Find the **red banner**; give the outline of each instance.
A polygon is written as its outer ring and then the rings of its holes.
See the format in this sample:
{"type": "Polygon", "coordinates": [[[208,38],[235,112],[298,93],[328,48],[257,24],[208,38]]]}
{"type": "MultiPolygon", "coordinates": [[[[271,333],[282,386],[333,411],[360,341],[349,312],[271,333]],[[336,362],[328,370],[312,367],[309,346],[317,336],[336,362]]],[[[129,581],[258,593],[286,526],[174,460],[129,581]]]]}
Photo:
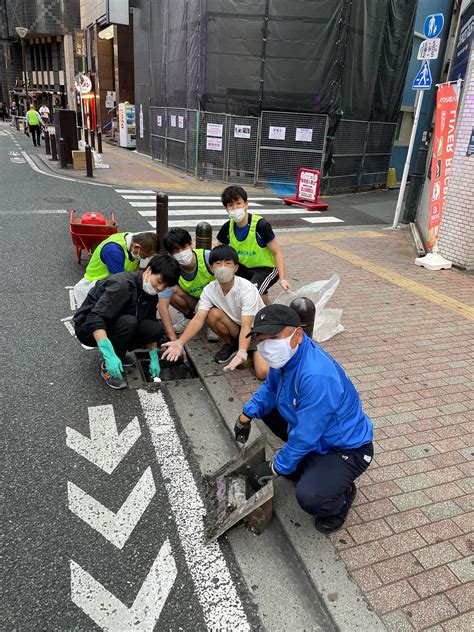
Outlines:
{"type": "Polygon", "coordinates": [[[438,238],[440,222],[448,188],[454,151],[458,98],[458,89],[457,84],[443,84],[438,87],[436,102],[436,113],[434,135],[433,153],[431,171],[430,206],[430,215],[427,248],[432,248],[438,238]]]}

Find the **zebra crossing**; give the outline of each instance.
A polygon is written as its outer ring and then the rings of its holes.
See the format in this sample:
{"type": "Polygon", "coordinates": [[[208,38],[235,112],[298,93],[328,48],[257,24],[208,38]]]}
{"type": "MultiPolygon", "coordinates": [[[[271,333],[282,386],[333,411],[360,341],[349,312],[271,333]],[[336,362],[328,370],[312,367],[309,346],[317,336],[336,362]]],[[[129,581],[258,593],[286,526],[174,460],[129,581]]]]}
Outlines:
{"type": "MultiPolygon", "coordinates": [[[[195,228],[196,224],[202,221],[206,221],[213,227],[220,227],[229,218],[218,195],[170,195],[168,206],[168,227],[195,228]]],[[[274,196],[252,196],[249,200],[249,211],[268,218],[274,228],[287,228],[293,226],[297,226],[340,223],[344,220],[318,211],[309,211],[302,207],[294,207],[286,206],[281,198],[274,196]]],[[[151,228],[156,228],[156,192],[150,190],[114,189],[131,207],[136,209],[140,217],[151,218],[146,220],[151,228]]]]}

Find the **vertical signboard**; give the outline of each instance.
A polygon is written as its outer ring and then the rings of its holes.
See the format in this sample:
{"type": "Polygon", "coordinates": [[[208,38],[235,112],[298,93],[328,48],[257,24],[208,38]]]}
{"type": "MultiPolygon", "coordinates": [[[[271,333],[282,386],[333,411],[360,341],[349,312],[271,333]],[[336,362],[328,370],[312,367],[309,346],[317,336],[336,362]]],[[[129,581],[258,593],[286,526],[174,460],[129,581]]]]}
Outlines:
{"type": "Polygon", "coordinates": [[[446,198],[454,153],[456,123],[458,99],[458,85],[448,83],[439,85],[437,93],[433,153],[431,169],[430,208],[430,214],[427,247],[432,248],[437,241],[443,208],[446,198]]]}

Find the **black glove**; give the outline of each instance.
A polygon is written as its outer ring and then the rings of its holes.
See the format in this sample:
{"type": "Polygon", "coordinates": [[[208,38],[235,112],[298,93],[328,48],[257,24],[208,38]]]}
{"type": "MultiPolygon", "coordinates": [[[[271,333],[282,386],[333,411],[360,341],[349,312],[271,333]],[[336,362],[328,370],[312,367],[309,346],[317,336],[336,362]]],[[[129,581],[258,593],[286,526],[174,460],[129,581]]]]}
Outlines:
{"type": "Polygon", "coordinates": [[[234,426],[235,439],[238,443],[245,444],[249,437],[251,428],[250,427],[250,421],[245,423],[240,421],[240,418],[238,418],[234,426]]]}
{"type": "Polygon", "coordinates": [[[270,480],[275,479],[279,474],[275,474],[272,468],[273,464],[271,461],[265,461],[257,466],[254,473],[254,480],[257,486],[262,487],[270,480]]]}

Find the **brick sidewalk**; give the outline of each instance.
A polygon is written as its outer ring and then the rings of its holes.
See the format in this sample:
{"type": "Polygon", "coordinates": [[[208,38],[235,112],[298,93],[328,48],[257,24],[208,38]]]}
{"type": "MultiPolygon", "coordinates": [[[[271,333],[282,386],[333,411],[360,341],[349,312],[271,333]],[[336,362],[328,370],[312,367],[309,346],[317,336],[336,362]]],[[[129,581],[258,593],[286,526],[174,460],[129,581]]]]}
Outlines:
{"type": "MultiPolygon", "coordinates": [[[[375,457],[372,466],[358,481],[358,496],[344,528],[330,537],[347,567],[389,629],[396,631],[428,629],[461,632],[474,630],[473,606],[473,531],[474,523],[472,474],[474,402],[474,278],[455,270],[432,272],[414,266],[414,252],[401,231],[327,231],[281,236],[289,277],[297,288],[311,281],[328,278],[336,271],[342,280],[328,306],[343,308],[342,322],[346,331],[322,345],[345,369],[361,395],[365,410],[375,425],[375,457]]],[[[245,368],[227,376],[244,403],[259,386],[251,371],[245,368]]],[[[212,351],[218,346],[208,343],[212,351]]]]}

